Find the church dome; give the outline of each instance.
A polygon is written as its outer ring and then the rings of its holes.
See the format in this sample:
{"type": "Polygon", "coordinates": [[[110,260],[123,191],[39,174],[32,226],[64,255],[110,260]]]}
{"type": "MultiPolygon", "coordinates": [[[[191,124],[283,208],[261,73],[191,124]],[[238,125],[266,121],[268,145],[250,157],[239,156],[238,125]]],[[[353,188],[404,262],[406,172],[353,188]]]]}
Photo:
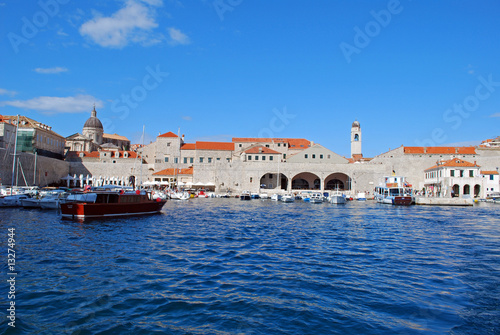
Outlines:
{"type": "Polygon", "coordinates": [[[352,127],[360,127],[360,124],[357,120],[352,123],[352,127]]]}
{"type": "Polygon", "coordinates": [[[96,116],[96,113],[95,106],[91,114],[91,117],[88,119],[87,120],[84,125],[84,128],[95,128],[103,130],[103,126],[101,122],[96,116]]]}

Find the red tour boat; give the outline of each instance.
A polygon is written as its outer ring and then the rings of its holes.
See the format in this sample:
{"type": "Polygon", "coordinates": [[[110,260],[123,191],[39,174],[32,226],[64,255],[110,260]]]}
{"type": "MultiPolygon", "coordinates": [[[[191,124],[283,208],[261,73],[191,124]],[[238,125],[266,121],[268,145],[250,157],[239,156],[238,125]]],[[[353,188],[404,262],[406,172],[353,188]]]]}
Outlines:
{"type": "Polygon", "coordinates": [[[151,193],[143,191],[124,191],[123,189],[118,191],[96,191],[92,192],[75,194],[73,197],[70,195],[67,202],[61,205],[61,211],[62,217],[75,219],[121,216],[151,214],[160,212],[166,201],[159,198],[155,200],[152,200],[151,193]]]}

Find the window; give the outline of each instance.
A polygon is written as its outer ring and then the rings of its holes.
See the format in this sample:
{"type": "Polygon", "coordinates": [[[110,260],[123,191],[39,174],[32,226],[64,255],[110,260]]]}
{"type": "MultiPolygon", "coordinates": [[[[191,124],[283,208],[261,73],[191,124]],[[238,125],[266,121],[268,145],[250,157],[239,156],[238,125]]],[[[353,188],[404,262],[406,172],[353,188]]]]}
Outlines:
{"type": "Polygon", "coordinates": [[[273,156],[270,156],[269,159],[271,161],[273,161],[273,156]]]}
{"type": "Polygon", "coordinates": [[[254,182],[253,181],[253,178],[251,176],[250,178],[250,183],[254,182]]]}
{"type": "Polygon", "coordinates": [[[267,156],[262,156],[262,161],[265,161],[266,157],[267,156]]]}
{"type": "Polygon", "coordinates": [[[251,155],[248,155],[247,158],[249,161],[253,158],[252,157],[251,155]]]}
{"type": "Polygon", "coordinates": [[[494,175],[490,175],[489,178],[490,176],[490,180],[494,180],[494,175]]]}
{"type": "Polygon", "coordinates": [[[269,148],[269,145],[268,144],[264,146],[268,147],[266,148],[269,148]]]}
{"type": "Polygon", "coordinates": [[[220,157],[217,157],[216,160],[219,161],[220,161],[220,157]]]}
{"type": "Polygon", "coordinates": [[[305,158],[307,159],[308,158],[308,154],[305,154],[304,157],[305,158]]]}
{"type": "Polygon", "coordinates": [[[167,163],[169,162],[169,157],[164,157],[164,162],[167,163]]]}
{"type": "Polygon", "coordinates": [[[256,162],[259,158],[259,156],[255,156],[255,157],[256,162]]]}
{"type": "Polygon", "coordinates": [[[203,163],[204,159],[204,157],[200,157],[199,160],[200,163],[203,163]]]}
{"type": "Polygon", "coordinates": [[[177,164],[178,162],[178,160],[177,156],[174,160],[174,163],[177,164]]]}
{"type": "Polygon", "coordinates": [[[190,162],[191,164],[194,163],[194,158],[192,157],[190,157],[190,162]]]}
{"type": "Polygon", "coordinates": [[[281,143],[278,143],[278,147],[282,146],[281,145],[281,143]]]}
{"type": "Polygon", "coordinates": [[[167,142],[167,147],[170,147],[171,143],[169,142],[167,142]]]}
{"type": "Polygon", "coordinates": [[[312,158],[315,159],[316,157],[316,155],[314,154],[312,154],[312,158]]]}
{"type": "Polygon", "coordinates": [[[112,163],[116,163],[116,160],[113,160],[112,163]]]}
{"type": "Polygon", "coordinates": [[[239,144],[240,149],[242,146],[242,144],[239,144]]]}
{"type": "Polygon", "coordinates": [[[286,159],[286,154],[283,154],[283,158],[286,159]]]}
{"type": "Polygon", "coordinates": [[[323,154],[320,154],[320,159],[323,159],[323,154]]]}
{"type": "Polygon", "coordinates": [[[460,170],[460,177],[464,177],[464,170],[460,170]]]}
{"type": "Polygon", "coordinates": [[[473,170],[469,170],[469,177],[474,177],[474,175],[473,170]]]}
{"type": "Polygon", "coordinates": [[[450,176],[453,177],[455,176],[455,171],[453,170],[450,171],[450,176]]]}
{"type": "Polygon", "coordinates": [[[212,163],[212,157],[209,157],[208,159],[208,163],[212,163]]]}
{"type": "Polygon", "coordinates": [[[269,179],[273,179],[273,174],[269,174],[269,179]]]}
{"type": "Polygon", "coordinates": [[[226,158],[227,162],[229,163],[231,161],[230,158],[226,158]]]}
{"type": "Polygon", "coordinates": [[[330,159],[331,157],[331,155],[327,155],[327,158],[330,159]]]}
{"type": "Polygon", "coordinates": [[[283,143],[283,146],[286,147],[287,146],[286,143],[283,143]]]}
{"type": "Polygon", "coordinates": [[[184,157],[184,164],[187,164],[188,160],[188,158],[186,157],[184,157]]]}

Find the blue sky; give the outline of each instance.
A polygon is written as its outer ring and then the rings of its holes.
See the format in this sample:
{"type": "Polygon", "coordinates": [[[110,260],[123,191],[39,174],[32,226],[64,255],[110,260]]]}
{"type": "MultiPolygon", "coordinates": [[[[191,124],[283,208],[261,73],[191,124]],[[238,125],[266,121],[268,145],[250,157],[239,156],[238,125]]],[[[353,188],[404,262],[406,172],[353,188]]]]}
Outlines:
{"type": "Polygon", "coordinates": [[[145,125],[147,143],[160,133],[181,131],[189,142],[200,140],[230,141],[232,137],[280,137],[307,138],[345,156],[350,156],[350,126],[355,119],[361,123],[364,157],[370,157],[399,146],[469,144],[500,135],[500,26],[498,1],[376,1],[299,1],[199,0],[185,1],[163,0],[91,1],[51,0],[32,1],[0,0],[0,114],[10,115],[21,114],[52,126],[62,137],[80,132],[95,103],[106,133],[118,133],[138,144],[145,125]]]}

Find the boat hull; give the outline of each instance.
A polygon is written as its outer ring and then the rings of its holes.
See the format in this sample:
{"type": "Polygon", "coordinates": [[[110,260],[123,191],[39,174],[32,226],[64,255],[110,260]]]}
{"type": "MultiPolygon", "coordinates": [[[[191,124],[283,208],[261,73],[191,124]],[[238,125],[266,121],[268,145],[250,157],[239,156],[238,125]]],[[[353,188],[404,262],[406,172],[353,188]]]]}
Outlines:
{"type": "Polygon", "coordinates": [[[345,204],[346,202],[346,198],[342,196],[332,196],[330,200],[330,203],[335,204],[345,204]]]}
{"type": "Polygon", "coordinates": [[[394,196],[393,204],[395,205],[399,205],[408,206],[414,204],[414,200],[412,196],[396,196],[395,198],[394,196]]]}
{"type": "Polygon", "coordinates": [[[164,200],[159,201],[152,201],[136,203],[109,203],[105,204],[99,203],[65,203],[60,205],[62,217],[69,218],[88,218],[111,217],[121,216],[140,215],[151,214],[160,212],[163,206],[167,202],[164,200]]]}

